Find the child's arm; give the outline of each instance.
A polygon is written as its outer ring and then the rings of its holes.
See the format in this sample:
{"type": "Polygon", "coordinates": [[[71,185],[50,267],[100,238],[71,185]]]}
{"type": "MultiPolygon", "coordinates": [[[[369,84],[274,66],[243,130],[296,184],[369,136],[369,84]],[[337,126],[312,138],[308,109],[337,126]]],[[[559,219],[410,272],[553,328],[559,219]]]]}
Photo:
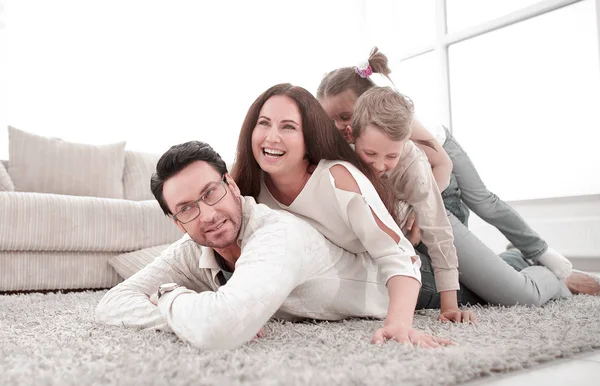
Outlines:
{"type": "Polygon", "coordinates": [[[456,322],[471,323],[475,323],[477,320],[474,313],[471,311],[460,311],[457,306],[458,304],[457,295],[457,291],[445,291],[440,293],[441,301],[441,311],[438,320],[445,322],[453,321],[456,322]]]}
{"type": "Polygon", "coordinates": [[[414,344],[420,342],[423,347],[436,347],[450,342],[422,333],[412,328],[413,316],[420,287],[420,262],[413,249],[406,239],[402,237],[399,228],[388,213],[372,185],[364,175],[360,174],[353,175],[344,165],[336,164],[329,169],[335,185],[337,198],[347,210],[347,221],[367,251],[378,263],[380,270],[380,274],[387,285],[390,301],[384,327],[376,331],[373,339],[374,343],[382,342],[386,338],[414,344]],[[367,197],[372,201],[370,206],[367,197]]]}
{"type": "Polygon", "coordinates": [[[419,122],[415,119],[413,119],[412,126],[411,140],[425,140],[430,142],[436,149],[432,149],[431,147],[415,142],[427,157],[434,177],[440,191],[444,191],[448,186],[450,181],[450,177],[453,167],[452,161],[442,146],[442,144],[439,144],[432,134],[419,122]]]}
{"type": "Polygon", "coordinates": [[[409,142],[405,148],[409,153],[407,159],[410,163],[401,176],[390,175],[394,187],[414,209],[417,224],[421,229],[423,242],[428,248],[428,252],[431,258],[437,288],[441,295],[441,314],[440,319],[446,319],[462,321],[461,313],[459,312],[456,292],[459,288],[458,273],[458,262],[451,225],[447,217],[442,198],[424,154],[413,144],[409,142]]]}

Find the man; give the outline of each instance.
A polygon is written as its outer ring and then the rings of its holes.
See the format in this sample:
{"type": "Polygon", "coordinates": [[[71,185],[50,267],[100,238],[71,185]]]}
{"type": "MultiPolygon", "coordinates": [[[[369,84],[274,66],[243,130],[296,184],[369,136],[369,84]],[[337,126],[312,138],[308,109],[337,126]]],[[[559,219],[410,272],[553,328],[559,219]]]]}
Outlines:
{"type": "MultiPolygon", "coordinates": [[[[96,318],[99,323],[171,330],[183,340],[203,349],[220,349],[235,348],[256,336],[269,318],[338,320],[349,317],[385,317],[388,301],[385,283],[378,281],[377,268],[374,259],[358,257],[330,243],[312,226],[284,211],[275,211],[257,203],[250,197],[242,197],[223,160],[209,145],[196,141],[174,146],[161,157],[151,181],[151,188],[162,209],[186,235],[167,249],[152,263],[107,293],[96,308],[96,318]]],[[[436,347],[449,341],[424,334],[410,328],[410,338],[424,346],[436,347]]],[[[375,342],[391,337],[384,328],[376,331],[375,342]]]]}

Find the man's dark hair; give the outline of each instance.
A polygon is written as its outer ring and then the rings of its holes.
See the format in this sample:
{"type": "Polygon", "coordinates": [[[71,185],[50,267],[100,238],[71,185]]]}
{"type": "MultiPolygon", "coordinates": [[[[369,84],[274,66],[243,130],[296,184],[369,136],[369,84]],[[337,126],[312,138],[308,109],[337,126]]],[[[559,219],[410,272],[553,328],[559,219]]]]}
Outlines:
{"type": "Polygon", "coordinates": [[[150,183],[152,192],[154,196],[159,203],[165,215],[172,215],[164,199],[163,192],[163,186],[165,181],[173,176],[190,164],[196,161],[203,161],[209,163],[222,177],[228,172],[226,164],[221,157],[211,146],[206,143],[198,141],[190,141],[188,142],[172,146],[168,151],[163,154],[157,163],[156,172],[151,177],[150,183]]]}

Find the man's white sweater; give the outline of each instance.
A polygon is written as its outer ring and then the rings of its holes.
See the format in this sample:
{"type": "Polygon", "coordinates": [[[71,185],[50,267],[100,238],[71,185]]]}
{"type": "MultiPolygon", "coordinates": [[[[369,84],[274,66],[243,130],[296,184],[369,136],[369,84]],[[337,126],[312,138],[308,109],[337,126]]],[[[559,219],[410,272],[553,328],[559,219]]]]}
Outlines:
{"type": "MultiPolygon", "coordinates": [[[[216,277],[220,270],[212,249],[200,246],[186,235],[167,249],[149,265],[135,275],[113,288],[103,297],[96,310],[96,319],[99,323],[155,329],[170,329],[183,340],[203,349],[226,349],[235,348],[252,339],[263,325],[273,316],[287,320],[305,319],[337,320],[349,317],[385,317],[389,300],[384,282],[379,281],[377,263],[366,254],[354,255],[331,243],[311,225],[289,213],[258,204],[251,197],[242,197],[243,220],[238,239],[242,254],[236,263],[234,272],[227,284],[221,286],[216,277]],[[161,296],[157,307],[150,302],[149,297],[156,292],[160,284],[174,282],[183,286],[161,296]]],[[[404,267],[399,263],[398,271],[403,271],[404,267]]]]}

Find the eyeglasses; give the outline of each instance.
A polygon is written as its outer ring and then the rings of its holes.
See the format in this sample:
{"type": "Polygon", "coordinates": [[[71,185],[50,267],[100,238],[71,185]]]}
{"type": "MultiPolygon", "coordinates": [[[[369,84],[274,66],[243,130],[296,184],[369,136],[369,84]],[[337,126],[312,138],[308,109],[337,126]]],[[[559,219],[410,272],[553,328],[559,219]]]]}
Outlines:
{"type": "Polygon", "coordinates": [[[225,178],[223,175],[223,179],[219,183],[215,184],[205,191],[199,199],[186,205],[179,210],[172,218],[182,224],[185,224],[191,222],[199,216],[201,212],[199,204],[200,201],[204,202],[206,205],[213,206],[223,199],[227,193],[225,178]]]}

